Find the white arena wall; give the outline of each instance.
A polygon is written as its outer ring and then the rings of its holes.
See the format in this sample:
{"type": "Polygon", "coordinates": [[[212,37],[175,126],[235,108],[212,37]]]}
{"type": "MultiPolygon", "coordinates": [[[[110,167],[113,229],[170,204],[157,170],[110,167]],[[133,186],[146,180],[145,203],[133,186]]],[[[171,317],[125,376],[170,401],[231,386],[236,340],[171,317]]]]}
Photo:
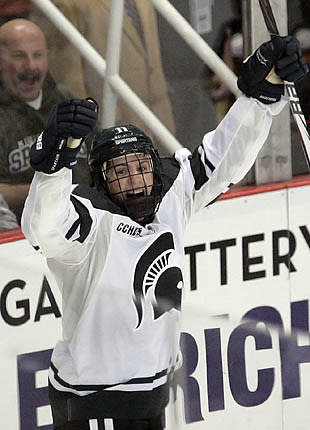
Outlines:
{"type": "MultiPolygon", "coordinates": [[[[181,344],[183,364],[174,390],[177,400],[166,410],[166,428],[227,430],[235,427],[239,430],[309,430],[308,411],[310,396],[310,347],[309,328],[310,268],[310,179],[292,182],[231,192],[193,219],[186,234],[185,295],[181,344]]],[[[57,288],[44,263],[42,256],[36,253],[25,240],[19,230],[0,233],[0,256],[1,262],[0,295],[1,306],[0,323],[1,354],[0,358],[2,397],[0,404],[2,428],[8,430],[52,430],[47,392],[47,369],[52,348],[60,336],[61,314],[61,299],[57,288]]]]}

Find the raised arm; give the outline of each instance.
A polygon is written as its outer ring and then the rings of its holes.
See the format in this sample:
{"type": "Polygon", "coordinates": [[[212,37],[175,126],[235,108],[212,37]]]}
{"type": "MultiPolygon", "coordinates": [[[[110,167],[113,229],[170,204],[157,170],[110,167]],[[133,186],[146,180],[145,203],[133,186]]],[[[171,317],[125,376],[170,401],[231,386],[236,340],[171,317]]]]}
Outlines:
{"type": "Polygon", "coordinates": [[[250,57],[244,62],[238,82],[239,87],[244,93],[235,103],[215,131],[205,135],[202,143],[191,156],[184,149],[176,153],[176,157],[183,167],[185,182],[185,193],[189,196],[187,212],[188,217],[192,213],[211,203],[215,199],[228,190],[230,186],[240,181],[248,171],[254,163],[258,153],[268,136],[272,122],[272,116],[279,114],[287,101],[281,96],[285,93],[282,79],[294,82],[308,74],[308,67],[301,56],[297,40],[291,37],[283,37],[279,36],[264,44],[250,57]],[[274,68],[281,78],[278,77],[277,83],[272,83],[275,75],[274,68]]]}
{"type": "Polygon", "coordinates": [[[22,229],[25,235],[35,248],[40,248],[46,257],[56,257],[61,254],[63,259],[70,258],[70,261],[82,258],[83,252],[79,245],[92,235],[95,220],[90,216],[91,206],[87,200],[71,196],[72,180],[72,168],[76,163],[76,156],[83,141],[96,125],[97,117],[97,105],[87,100],[72,99],[58,104],[51,113],[45,129],[31,148],[30,153],[30,164],[36,170],[26,202],[22,218],[22,229]]]}

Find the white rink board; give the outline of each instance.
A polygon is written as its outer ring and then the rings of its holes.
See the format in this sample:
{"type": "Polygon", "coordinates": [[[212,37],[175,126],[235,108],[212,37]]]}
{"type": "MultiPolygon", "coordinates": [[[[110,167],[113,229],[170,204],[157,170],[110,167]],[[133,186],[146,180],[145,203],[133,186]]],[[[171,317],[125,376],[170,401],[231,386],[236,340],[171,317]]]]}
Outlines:
{"type": "MultiPolygon", "coordinates": [[[[167,410],[167,428],[227,430],[235,427],[239,430],[308,430],[307,411],[310,399],[310,336],[298,336],[297,340],[289,342],[287,336],[282,336],[268,324],[259,323],[260,331],[241,318],[248,314],[260,321],[266,319],[281,323],[285,335],[291,334],[292,325],[309,331],[310,261],[310,186],[300,187],[220,201],[216,203],[194,219],[186,234],[185,282],[186,288],[183,317],[182,349],[184,370],[180,376],[180,384],[177,388],[177,402],[167,410]],[[175,413],[179,418],[176,426],[174,417],[175,413]]],[[[52,430],[51,419],[47,396],[47,366],[51,350],[60,336],[61,322],[61,300],[56,285],[47,270],[42,257],[34,252],[25,240],[0,245],[1,271],[1,310],[0,327],[1,351],[0,362],[1,366],[0,381],[4,388],[1,404],[2,428],[10,430],[52,430]]]]}
{"type": "Polygon", "coordinates": [[[309,332],[309,291],[310,237],[310,224],[307,216],[310,208],[310,187],[300,187],[218,202],[193,220],[186,237],[187,246],[197,247],[201,250],[195,254],[197,282],[194,286],[187,266],[187,283],[197,290],[187,293],[183,316],[183,331],[192,336],[196,344],[191,343],[193,350],[197,347],[199,358],[198,363],[189,356],[184,359],[189,362],[189,370],[185,372],[185,385],[193,389],[199,387],[199,394],[194,396],[196,403],[195,413],[186,415],[186,405],[190,402],[179,388],[178,393],[177,413],[184,417],[178,421],[178,428],[243,429],[271,429],[275,430],[308,429],[307,412],[310,396],[309,378],[310,374],[310,336],[299,336],[297,345],[282,340],[280,354],[279,333],[269,325],[266,331],[265,343],[259,351],[251,331],[245,336],[245,340],[238,348],[237,342],[243,317],[251,311],[261,322],[264,318],[281,323],[285,334],[291,334],[293,324],[303,324],[309,332]],[[207,363],[213,360],[221,363],[223,374],[222,380],[218,381],[209,369],[209,381],[207,363]],[[286,258],[287,264],[295,267],[291,272],[283,261],[285,255],[289,254],[289,236],[291,241],[290,258],[286,258]],[[226,259],[226,271],[221,263],[220,243],[226,259]],[[220,339],[220,344],[215,347],[210,342],[216,334],[220,339]],[[245,378],[233,372],[238,371],[243,367],[245,378]],[[211,393],[213,388],[221,392],[217,397],[211,393]],[[298,364],[298,353],[303,358],[304,364],[298,364]],[[268,373],[265,382],[262,375],[264,371],[268,373]],[[239,360],[244,356],[244,367],[239,360]],[[306,346],[303,352],[298,346],[306,346]],[[227,319],[222,319],[219,315],[225,315],[227,319]],[[305,236],[300,231],[302,226],[305,236]]]}
{"type": "Polygon", "coordinates": [[[25,240],[15,242],[0,245],[1,277],[1,313],[0,324],[1,356],[0,361],[1,365],[0,380],[1,386],[5,387],[3,392],[0,409],[4,422],[1,428],[10,430],[35,429],[43,430],[52,429],[50,409],[40,407],[32,409],[32,404],[37,405],[40,399],[31,399],[34,394],[42,398],[43,404],[47,399],[47,388],[36,389],[47,386],[47,373],[43,374],[32,369],[28,369],[31,360],[36,370],[41,365],[36,362],[38,355],[45,355],[41,352],[51,349],[61,335],[61,318],[55,316],[56,308],[48,309],[52,306],[47,292],[43,294],[43,303],[40,299],[41,291],[49,287],[57,303],[57,308],[60,309],[61,298],[57,288],[53,282],[45,265],[43,257],[35,252],[25,240]],[[20,371],[30,375],[30,380],[34,382],[34,388],[28,382],[23,384],[23,390],[19,390],[19,385],[23,380],[20,375],[20,371]],[[18,358],[23,358],[22,354],[29,354],[29,356],[24,356],[26,360],[20,363],[18,358]],[[44,276],[48,276],[48,283],[44,281],[44,276]],[[29,426],[35,421],[36,427],[29,426]],[[43,424],[50,424],[44,427],[43,424]]]}

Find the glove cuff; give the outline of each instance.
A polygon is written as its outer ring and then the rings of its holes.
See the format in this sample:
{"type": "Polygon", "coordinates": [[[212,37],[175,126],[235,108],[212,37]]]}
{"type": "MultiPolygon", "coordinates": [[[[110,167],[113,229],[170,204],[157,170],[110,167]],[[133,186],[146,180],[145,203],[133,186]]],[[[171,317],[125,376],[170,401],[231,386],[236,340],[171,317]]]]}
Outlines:
{"type": "Polygon", "coordinates": [[[45,130],[38,138],[36,142],[32,146],[30,150],[30,165],[34,170],[43,172],[48,174],[52,174],[60,170],[61,168],[65,167],[72,169],[77,163],[76,157],[80,149],[82,142],[74,149],[66,147],[66,138],[63,146],[60,147],[60,143],[63,139],[59,138],[52,146],[45,130]]]}
{"type": "Polygon", "coordinates": [[[279,101],[284,93],[284,84],[272,84],[268,81],[264,80],[259,83],[254,85],[250,85],[245,82],[242,76],[239,76],[237,83],[238,87],[246,96],[254,98],[265,104],[271,104],[279,101]]]}

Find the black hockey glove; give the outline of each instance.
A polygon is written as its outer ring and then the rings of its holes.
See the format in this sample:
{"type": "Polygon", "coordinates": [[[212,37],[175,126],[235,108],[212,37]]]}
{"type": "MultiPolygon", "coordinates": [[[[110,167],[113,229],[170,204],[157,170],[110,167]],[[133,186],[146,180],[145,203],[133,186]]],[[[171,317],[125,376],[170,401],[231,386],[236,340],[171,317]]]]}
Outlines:
{"type": "Polygon", "coordinates": [[[283,37],[279,36],[274,36],[271,40],[263,44],[243,63],[238,81],[238,86],[241,91],[249,97],[253,97],[266,104],[270,104],[279,101],[284,92],[284,86],[281,80],[286,80],[291,82],[295,82],[305,76],[309,70],[305,60],[301,53],[299,42],[294,37],[290,36],[283,37]],[[271,74],[273,67],[279,79],[279,83],[272,83],[271,74]]]}
{"type": "Polygon", "coordinates": [[[291,36],[287,37],[291,39],[287,44],[286,48],[283,55],[281,57],[275,64],[275,72],[283,81],[292,82],[294,83],[303,78],[309,73],[309,68],[307,63],[305,59],[302,54],[299,41],[295,38],[291,36]]]}
{"type": "Polygon", "coordinates": [[[96,126],[98,115],[98,103],[91,99],[82,100],[80,99],[70,99],[55,105],[49,116],[45,130],[41,134],[31,148],[30,153],[30,163],[33,169],[39,171],[50,174],[56,172],[64,167],[71,168],[77,163],[76,156],[80,149],[81,144],[96,126]],[[81,139],[80,143],[74,149],[67,146],[67,142],[70,137],[77,139],[81,139]]]}

